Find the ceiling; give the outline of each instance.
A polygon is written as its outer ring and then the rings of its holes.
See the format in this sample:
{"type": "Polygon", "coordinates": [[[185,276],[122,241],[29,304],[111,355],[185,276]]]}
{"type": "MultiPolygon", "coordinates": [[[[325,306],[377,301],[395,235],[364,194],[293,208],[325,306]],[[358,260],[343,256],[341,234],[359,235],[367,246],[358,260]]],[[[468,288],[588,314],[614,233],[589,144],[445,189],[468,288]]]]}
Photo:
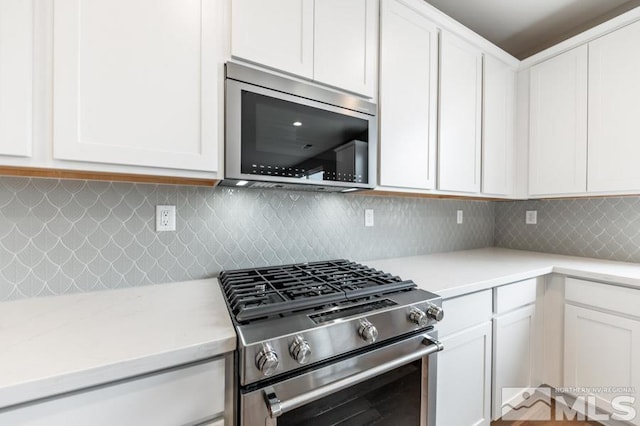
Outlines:
{"type": "Polygon", "coordinates": [[[426,0],[426,1],[519,59],[523,59],[623,13],[640,5],[640,0],[426,0]]]}

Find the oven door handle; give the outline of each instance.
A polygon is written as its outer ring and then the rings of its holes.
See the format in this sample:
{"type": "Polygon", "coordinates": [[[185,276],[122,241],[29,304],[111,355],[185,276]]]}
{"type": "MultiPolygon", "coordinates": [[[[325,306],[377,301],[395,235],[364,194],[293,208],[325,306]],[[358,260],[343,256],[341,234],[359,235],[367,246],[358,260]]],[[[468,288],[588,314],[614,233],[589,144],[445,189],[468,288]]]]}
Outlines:
{"type": "Polygon", "coordinates": [[[436,339],[428,335],[423,335],[422,343],[425,347],[417,351],[403,356],[386,363],[326,385],[316,388],[310,391],[282,402],[278,397],[273,387],[266,387],[263,391],[263,395],[271,418],[274,419],[285,413],[302,406],[310,402],[346,388],[378,375],[414,361],[418,359],[443,350],[444,348],[442,343],[436,339]]]}

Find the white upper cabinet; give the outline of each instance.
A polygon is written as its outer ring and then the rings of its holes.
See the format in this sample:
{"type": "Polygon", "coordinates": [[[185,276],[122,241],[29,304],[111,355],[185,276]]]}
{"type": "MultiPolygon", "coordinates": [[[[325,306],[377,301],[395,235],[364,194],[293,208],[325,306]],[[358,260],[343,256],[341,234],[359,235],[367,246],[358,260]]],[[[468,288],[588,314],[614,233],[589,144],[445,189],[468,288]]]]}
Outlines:
{"type": "Polygon", "coordinates": [[[379,14],[378,0],[279,0],[275,1],[253,0],[232,0],[232,57],[244,60],[313,80],[371,98],[375,97],[377,84],[378,20],[379,14]]]}
{"type": "Polygon", "coordinates": [[[274,1],[256,0],[232,0],[232,27],[231,44],[232,56],[308,78],[313,78],[314,18],[314,0],[278,0],[274,1]]]}
{"type": "Polygon", "coordinates": [[[377,80],[376,76],[378,43],[378,0],[319,0],[315,2],[314,27],[314,72],[313,77],[316,81],[364,95],[371,98],[375,96],[377,80]]]}
{"type": "Polygon", "coordinates": [[[542,195],[586,192],[587,141],[587,46],[581,46],[536,65],[531,68],[530,99],[530,143],[529,194],[534,195],[542,195]]]}
{"type": "Polygon", "coordinates": [[[56,0],[54,4],[53,71],[54,110],[53,131],[54,158],[58,159],[213,172],[217,170],[220,121],[219,107],[222,93],[222,44],[216,31],[224,25],[218,13],[218,0],[56,0]]]}
{"type": "Polygon", "coordinates": [[[33,59],[33,0],[0,0],[0,155],[20,156],[27,157],[32,155],[32,81],[33,59]]]}
{"type": "Polygon", "coordinates": [[[417,11],[396,0],[383,0],[381,17],[380,132],[380,184],[386,186],[425,189],[435,189],[437,105],[438,28],[417,11]]]}
{"type": "Polygon", "coordinates": [[[438,164],[438,190],[474,193],[480,192],[481,130],[482,88],[482,52],[471,44],[444,31],[441,37],[440,62],[440,118],[438,164]]]}
{"type": "Polygon", "coordinates": [[[588,181],[589,192],[640,190],[640,168],[637,163],[640,156],[640,83],[640,57],[637,53],[640,45],[640,21],[595,40],[589,44],[589,104],[588,181]]]}
{"type": "Polygon", "coordinates": [[[515,71],[508,65],[488,55],[484,59],[483,116],[482,169],[482,192],[487,194],[504,195],[512,195],[514,188],[515,136],[514,132],[515,116],[515,71]]]}

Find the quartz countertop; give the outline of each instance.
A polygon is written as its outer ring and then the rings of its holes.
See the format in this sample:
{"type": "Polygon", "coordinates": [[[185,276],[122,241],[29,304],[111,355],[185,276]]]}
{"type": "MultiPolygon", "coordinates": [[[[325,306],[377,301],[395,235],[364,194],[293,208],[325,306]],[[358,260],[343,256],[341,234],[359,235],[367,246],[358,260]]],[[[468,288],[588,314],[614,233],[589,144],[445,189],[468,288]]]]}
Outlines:
{"type": "Polygon", "coordinates": [[[359,262],[372,267],[396,275],[406,280],[412,280],[421,288],[438,294],[445,299],[551,273],[556,273],[591,280],[614,283],[626,286],[640,288],[640,264],[611,261],[499,248],[479,249],[426,255],[359,262]]]}
{"type": "MultiPolygon", "coordinates": [[[[0,408],[135,376],[221,355],[236,350],[237,339],[217,279],[203,280],[0,303],[0,408]]],[[[437,293],[445,299],[551,273],[557,273],[592,280],[640,288],[640,265],[628,263],[497,248],[471,250],[360,262],[370,266],[416,282],[420,288],[437,293]]]]}
{"type": "Polygon", "coordinates": [[[147,373],[220,355],[236,349],[236,336],[217,279],[203,280],[61,296],[37,298],[0,303],[0,408],[70,391],[147,373]]]}

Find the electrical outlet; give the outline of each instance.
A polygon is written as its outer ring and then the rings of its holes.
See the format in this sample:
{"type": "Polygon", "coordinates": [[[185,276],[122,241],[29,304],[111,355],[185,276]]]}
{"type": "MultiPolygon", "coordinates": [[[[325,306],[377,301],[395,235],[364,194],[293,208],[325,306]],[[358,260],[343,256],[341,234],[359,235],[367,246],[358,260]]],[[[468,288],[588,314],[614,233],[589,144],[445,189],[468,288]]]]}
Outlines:
{"type": "Polygon", "coordinates": [[[457,215],[456,220],[457,218],[457,224],[463,224],[463,210],[457,210],[457,215]]]}
{"type": "Polygon", "coordinates": [[[527,224],[533,224],[533,225],[537,224],[537,210],[528,210],[526,211],[525,222],[527,224]]]}
{"type": "Polygon", "coordinates": [[[365,227],[373,227],[374,225],[374,210],[372,209],[365,209],[365,227]]]}
{"type": "Polygon", "coordinates": [[[156,205],[156,232],[171,231],[176,231],[176,206],[170,205],[156,205]]]}

